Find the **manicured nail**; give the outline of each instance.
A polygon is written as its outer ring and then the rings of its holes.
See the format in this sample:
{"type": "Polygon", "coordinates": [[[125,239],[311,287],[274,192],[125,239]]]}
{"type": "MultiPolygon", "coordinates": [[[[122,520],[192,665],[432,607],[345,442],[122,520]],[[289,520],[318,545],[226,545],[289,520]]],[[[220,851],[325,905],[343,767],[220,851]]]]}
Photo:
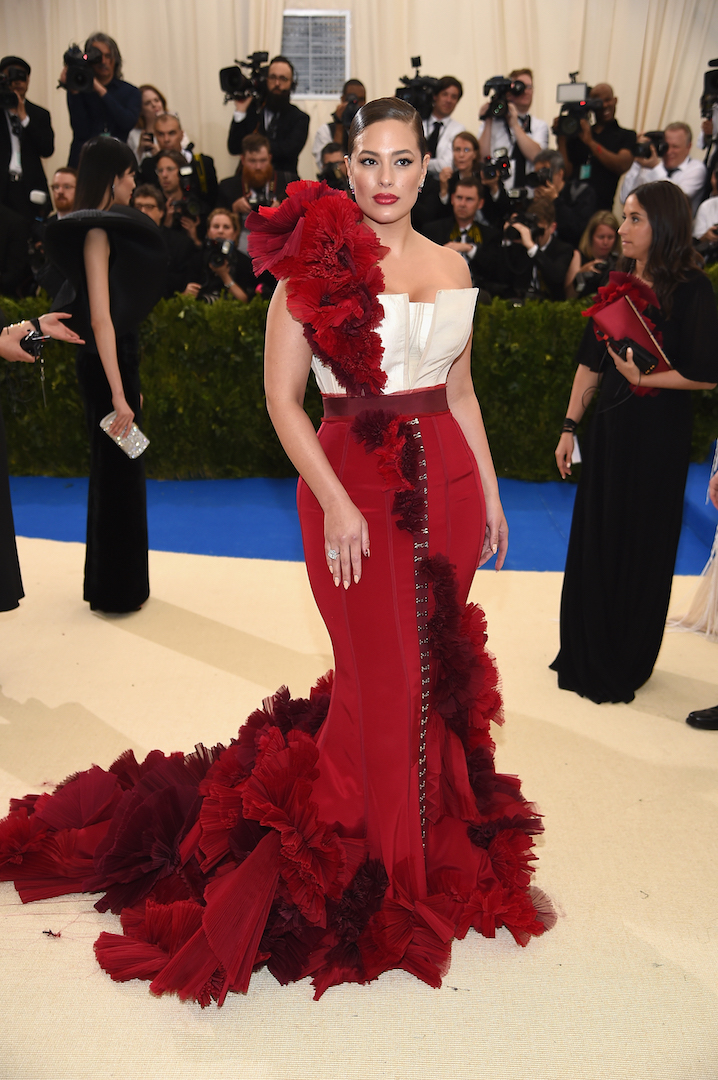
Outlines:
{"type": "Polygon", "coordinates": [[[350,583],[347,579],[345,582],[344,580],[344,587],[346,591],[349,587],[350,583]]]}
{"type": "Polygon", "coordinates": [[[336,587],[339,587],[340,583],[340,578],[338,577],[334,577],[334,583],[336,587]]]}
{"type": "Polygon", "coordinates": [[[359,576],[358,575],[354,575],[354,580],[355,584],[358,584],[359,580],[359,576]]]}
{"type": "Polygon", "coordinates": [[[492,551],[495,555],[498,549],[498,545],[497,544],[493,544],[492,547],[492,551]]]}

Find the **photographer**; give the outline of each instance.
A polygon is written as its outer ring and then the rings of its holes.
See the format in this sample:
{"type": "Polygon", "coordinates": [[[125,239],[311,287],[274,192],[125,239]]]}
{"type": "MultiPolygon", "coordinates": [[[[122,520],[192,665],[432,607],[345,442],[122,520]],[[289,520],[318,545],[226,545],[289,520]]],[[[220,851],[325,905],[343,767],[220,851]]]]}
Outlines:
{"type": "Polygon", "coordinates": [[[477,177],[471,176],[466,178],[459,177],[451,198],[452,216],[434,221],[426,227],[424,234],[434,242],[459,252],[466,261],[470,271],[473,285],[490,297],[503,291],[503,286],[498,282],[501,275],[501,231],[477,223],[476,216],[483,205],[484,193],[477,177]]]}
{"type": "Polygon", "coordinates": [[[160,148],[154,139],[154,127],[156,118],[160,115],[167,113],[167,104],[165,96],[154,86],[150,84],[144,84],[139,87],[141,95],[141,112],[137,123],[128,136],[127,142],[132,150],[139,165],[147,158],[154,156],[160,148]]]}
{"type": "Polygon", "coordinates": [[[242,142],[242,154],[235,175],[222,181],[219,186],[217,206],[229,209],[239,217],[241,229],[239,243],[240,250],[246,254],[248,237],[244,230],[244,222],[248,214],[262,206],[276,206],[284,197],[287,184],[294,178],[294,174],[273,169],[269,138],[256,133],[245,136],[242,142]]]}
{"type": "Polygon", "coordinates": [[[615,119],[617,100],[610,85],[602,82],[591,89],[589,95],[592,99],[599,99],[604,103],[600,115],[596,112],[596,122],[592,127],[586,117],[581,118],[579,131],[575,137],[569,138],[557,133],[557,148],[564,158],[567,179],[585,179],[596,192],[596,209],[612,210],[619,177],[631,167],[636,143],[636,131],[623,129],[615,119]]]}
{"type": "Polygon", "coordinates": [[[184,231],[190,238],[195,247],[202,247],[202,241],[199,234],[200,221],[199,208],[192,200],[183,184],[182,169],[188,169],[186,161],[180,153],[171,150],[159,152],[156,162],[156,172],[159,186],[166,201],[166,206],[163,224],[165,228],[184,231]]]}
{"type": "Polygon", "coordinates": [[[16,297],[26,295],[28,283],[32,280],[28,254],[29,225],[27,220],[0,203],[0,295],[16,297]]]}
{"type": "MultiPolygon", "coordinates": [[[[693,239],[703,245],[718,245],[718,166],[711,171],[710,178],[710,186],[711,196],[701,203],[695,216],[693,227],[693,239]]],[[[715,250],[710,252],[711,257],[710,261],[715,261],[715,250]]],[[[708,252],[699,247],[702,254],[707,258],[708,252]]]]}
{"type": "Polygon", "coordinates": [[[453,139],[463,131],[464,125],[450,117],[463,94],[463,87],[460,81],[453,76],[443,76],[437,83],[434,95],[432,112],[428,118],[423,120],[423,126],[430,158],[428,173],[437,177],[446,168],[453,168],[453,139]]]}
{"type": "MultiPolygon", "coordinates": [[[[682,122],[668,124],[663,133],[663,148],[657,138],[660,133],[640,134],[637,143],[650,152],[647,156],[637,157],[621,184],[620,201],[625,202],[629,195],[640,185],[660,180],[668,180],[680,187],[688,197],[694,215],[701,201],[707,174],[704,164],[691,156],[692,133],[689,125],[682,122]],[[660,148],[664,152],[659,156],[660,148]]],[[[641,152],[637,146],[637,154],[641,152]]]]}
{"type": "Polygon", "coordinates": [[[0,202],[26,219],[31,220],[40,213],[45,217],[50,207],[48,187],[42,161],[54,153],[54,135],[49,111],[26,100],[31,66],[19,57],[7,56],[0,60],[0,76],[3,80],[2,93],[7,96],[8,106],[4,108],[4,118],[0,120],[0,202]],[[45,196],[45,203],[31,201],[31,192],[38,192],[37,198],[45,196]],[[8,105],[14,93],[16,104],[8,105]]]}
{"type": "Polygon", "coordinates": [[[523,188],[526,174],[532,170],[535,157],[543,149],[548,148],[549,130],[546,122],[529,114],[533,96],[533,75],[530,68],[513,70],[508,77],[512,82],[520,81],[524,88],[520,93],[507,92],[506,96],[508,107],[505,119],[494,119],[487,115],[491,102],[486,102],[481,108],[479,118],[482,122],[479,133],[480,154],[482,159],[495,157],[497,149],[506,148],[512,161],[512,170],[503,183],[507,189],[523,188]]]}
{"type": "MultiPolygon", "coordinates": [[[[84,49],[85,56],[92,50],[97,59],[90,62],[93,78],[90,92],[81,92],[72,89],[68,90],[67,101],[73,135],[68,164],[74,167],[78,164],[81,148],[87,140],[97,135],[108,134],[124,142],[135,125],[141,112],[141,95],[138,88],[122,79],[122,59],[116,41],[104,33],[95,33],[87,39],[84,49]]],[[[69,68],[72,86],[72,64],[68,67],[66,54],[66,61],[59,77],[60,84],[67,86],[69,68]]],[[[78,49],[77,60],[83,61],[78,49]]]]}
{"type": "Polygon", "coordinates": [[[242,142],[245,136],[254,133],[265,135],[269,140],[272,159],[276,168],[291,174],[293,180],[297,178],[298,157],[306,142],[309,128],[309,116],[290,103],[290,95],[296,84],[293,65],[286,57],[276,56],[269,64],[266,90],[262,103],[257,103],[254,98],[235,99],[235,110],[228,137],[228,153],[236,155],[242,152],[242,142]]]}
{"type": "Polygon", "coordinates": [[[532,202],[530,213],[516,214],[505,224],[502,251],[504,267],[502,277],[509,281],[513,295],[539,299],[565,300],[564,283],[573,253],[572,247],[556,236],[555,201],[537,195],[532,202]]]}
{"type": "Polygon", "coordinates": [[[314,138],[312,146],[312,152],[318,170],[322,169],[322,152],[327,145],[332,142],[339,143],[343,153],[346,153],[348,129],[357,109],[366,103],[366,91],[363,83],[355,79],[351,79],[344,83],[339,104],[332,116],[333,123],[324,124],[320,126],[314,138]],[[352,106],[347,114],[347,105],[352,106]]]}
{"type": "Polygon", "coordinates": [[[254,293],[256,285],[250,258],[236,248],[239,234],[239,221],[236,214],[218,207],[208,217],[207,234],[203,247],[203,278],[201,283],[191,283],[184,291],[207,303],[214,303],[223,296],[246,303],[254,293]]]}
{"type": "Polygon", "coordinates": [[[133,193],[131,205],[146,215],[160,228],[160,234],[167,250],[168,260],[163,297],[168,298],[177,293],[185,293],[189,284],[201,277],[202,263],[199,251],[186,232],[163,227],[166,208],[166,201],[162,191],[151,185],[140,185],[133,193]]]}
{"type": "Polygon", "coordinates": [[[216,203],[218,188],[216,173],[213,158],[194,151],[193,143],[188,144],[178,114],[164,112],[157,115],[154,122],[154,137],[160,149],[158,154],[143,161],[140,170],[141,182],[156,185],[158,181],[156,164],[161,154],[170,151],[176,153],[183,158],[182,175],[182,185],[187,196],[196,206],[195,215],[199,217],[203,227],[207,216],[216,203]]]}
{"type": "Polygon", "coordinates": [[[566,298],[571,299],[580,296],[592,295],[599,287],[607,284],[610,272],[616,269],[621,252],[621,242],[618,233],[619,223],[610,211],[599,210],[591,218],[574,253],[566,278],[565,285],[566,298]]]}
{"type": "Polygon", "coordinates": [[[321,158],[321,171],[317,174],[317,179],[325,182],[331,187],[338,190],[349,192],[349,186],[344,151],[341,145],[335,142],[330,142],[322,149],[321,158]]]}
{"type": "Polygon", "coordinates": [[[565,179],[565,166],[563,156],[557,151],[546,150],[538,154],[534,161],[536,173],[535,179],[541,178],[542,182],[535,187],[535,197],[544,197],[554,203],[556,229],[559,239],[573,247],[577,245],[589,220],[595,211],[596,199],[595,191],[586,181],[576,180],[567,183],[565,179]]]}

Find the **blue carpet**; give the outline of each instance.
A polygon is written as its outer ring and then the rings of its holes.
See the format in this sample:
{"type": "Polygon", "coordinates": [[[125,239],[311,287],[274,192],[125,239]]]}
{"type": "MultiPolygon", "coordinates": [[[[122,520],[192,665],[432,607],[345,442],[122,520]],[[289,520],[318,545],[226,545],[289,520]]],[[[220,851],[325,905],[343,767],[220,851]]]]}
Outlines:
{"type": "MultiPolygon", "coordinates": [[[[174,481],[147,481],[150,548],[157,550],[237,557],[300,561],[303,555],[295,502],[295,480],[253,478],[240,480],[174,481]]],[[[500,480],[501,495],[512,535],[506,568],[515,570],[562,571],[564,566],[576,485],[557,482],[537,484],[513,480],[500,480]]],[[[87,478],[12,477],[11,489],[17,535],[57,540],[85,542],[87,478]]],[[[676,573],[697,575],[707,561],[718,517],[712,505],[705,506],[705,492],[711,466],[707,463],[690,467],[676,573]]]]}

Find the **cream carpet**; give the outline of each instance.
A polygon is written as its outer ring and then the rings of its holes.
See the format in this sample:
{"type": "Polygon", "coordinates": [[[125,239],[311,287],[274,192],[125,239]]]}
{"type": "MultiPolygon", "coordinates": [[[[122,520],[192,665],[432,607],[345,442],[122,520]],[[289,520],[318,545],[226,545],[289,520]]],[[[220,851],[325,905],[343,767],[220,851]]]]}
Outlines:
{"type": "MultiPolygon", "coordinates": [[[[119,920],[93,911],[92,900],[76,896],[23,907],[10,884],[0,884],[0,1077],[20,1080],[215,1080],[625,1080],[716,1080],[718,1076],[718,733],[693,731],[683,723],[688,710],[718,703],[718,647],[692,634],[667,634],[654,676],[631,705],[597,705],[560,690],[547,666],[556,651],[561,574],[511,573],[477,575],[472,596],[484,605],[504,682],[507,722],[497,733],[499,768],[518,773],[547,818],[536,881],[557,903],[561,916],[554,931],[521,950],[504,930],[492,942],[473,934],[454,947],[452,968],[439,992],[401,972],[387,973],[369,987],[335,987],[315,1004],[308,981],[283,989],[264,971],[254,977],[248,996],[231,995],[221,1010],[151,997],[145,983],[114,984],[95,963],[92,944],[102,929],[115,930],[119,920]]],[[[311,597],[302,564],[151,553],[152,598],[141,613],[109,619],[92,615],[80,599],[83,546],[28,539],[19,542],[27,598],[17,612],[0,615],[0,808],[11,797],[50,788],[68,774],[96,762],[104,766],[129,745],[139,754],[228,740],[248,713],[283,682],[299,695],[331,664],[328,639],[311,597]]],[[[677,578],[672,611],[685,610],[697,579],[677,578]]]]}

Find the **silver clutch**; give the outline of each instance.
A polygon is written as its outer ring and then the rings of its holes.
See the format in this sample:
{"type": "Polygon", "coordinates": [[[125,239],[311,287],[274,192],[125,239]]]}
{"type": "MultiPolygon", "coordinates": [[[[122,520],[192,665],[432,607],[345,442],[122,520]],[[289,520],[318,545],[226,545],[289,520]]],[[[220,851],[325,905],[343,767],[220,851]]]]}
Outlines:
{"type": "Polygon", "coordinates": [[[133,421],[129,432],[125,437],[111,435],[109,429],[116,417],[116,412],[112,411],[100,421],[100,427],[124,452],[129,458],[134,459],[140,456],[145,450],[149,444],[149,440],[133,421]]]}

